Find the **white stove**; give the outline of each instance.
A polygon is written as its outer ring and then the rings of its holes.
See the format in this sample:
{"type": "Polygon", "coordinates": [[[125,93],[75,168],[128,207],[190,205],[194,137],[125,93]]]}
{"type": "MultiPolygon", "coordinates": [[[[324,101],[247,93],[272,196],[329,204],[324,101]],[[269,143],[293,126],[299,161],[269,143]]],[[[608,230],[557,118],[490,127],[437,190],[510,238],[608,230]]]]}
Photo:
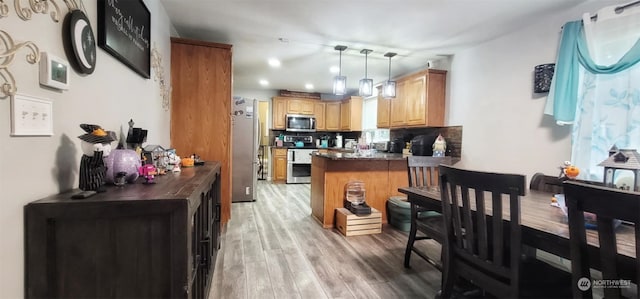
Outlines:
{"type": "Polygon", "coordinates": [[[316,149],[290,148],[287,154],[287,183],[311,183],[311,153],[316,149]]]}

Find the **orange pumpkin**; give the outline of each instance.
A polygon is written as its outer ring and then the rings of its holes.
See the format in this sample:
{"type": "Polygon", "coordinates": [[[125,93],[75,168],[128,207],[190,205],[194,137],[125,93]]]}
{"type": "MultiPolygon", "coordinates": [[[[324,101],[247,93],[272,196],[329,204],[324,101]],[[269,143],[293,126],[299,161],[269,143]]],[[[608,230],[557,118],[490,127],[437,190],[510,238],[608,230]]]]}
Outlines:
{"type": "Polygon", "coordinates": [[[571,165],[567,167],[566,167],[564,171],[566,176],[571,179],[574,179],[579,175],[580,171],[578,167],[571,165]]]}

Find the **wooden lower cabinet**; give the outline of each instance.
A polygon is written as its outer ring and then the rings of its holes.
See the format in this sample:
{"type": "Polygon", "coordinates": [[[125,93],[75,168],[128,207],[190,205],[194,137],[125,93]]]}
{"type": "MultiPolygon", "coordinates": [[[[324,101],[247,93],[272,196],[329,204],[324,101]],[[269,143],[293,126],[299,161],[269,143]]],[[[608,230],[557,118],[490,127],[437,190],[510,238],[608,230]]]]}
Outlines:
{"type": "Polygon", "coordinates": [[[272,181],[275,182],[286,183],[287,175],[287,148],[274,148],[272,154],[273,164],[272,169],[273,167],[273,172],[272,181]]]}
{"type": "Polygon", "coordinates": [[[25,298],[207,298],[210,291],[217,255],[220,245],[220,224],[221,168],[218,162],[208,162],[201,166],[183,168],[181,173],[157,176],[155,184],[144,184],[142,177],[135,183],[122,187],[108,186],[107,191],[82,200],[70,200],[72,193],[58,194],[25,205],[25,298]]]}
{"type": "Polygon", "coordinates": [[[345,187],[350,181],[357,180],[364,182],[366,191],[366,203],[382,213],[382,223],[387,223],[386,202],[390,196],[400,195],[398,188],[408,185],[407,168],[406,159],[381,160],[369,159],[332,159],[314,155],[312,158],[310,203],[312,216],[325,228],[332,228],[335,224],[335,210],[343,206],[345,187]]]}

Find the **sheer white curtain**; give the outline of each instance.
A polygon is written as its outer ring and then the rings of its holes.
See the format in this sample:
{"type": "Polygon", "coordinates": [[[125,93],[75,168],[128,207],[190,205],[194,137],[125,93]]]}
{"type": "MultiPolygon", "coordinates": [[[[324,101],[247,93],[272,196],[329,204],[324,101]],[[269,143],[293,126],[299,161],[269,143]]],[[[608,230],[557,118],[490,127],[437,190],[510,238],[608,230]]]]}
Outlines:
{"type": "MultiPolygon", "coordinates": [[[[640,63],[623,71],[613,74],[593,74],[580,65],[577,109],[572,137],[572,161],[582,169],[580,178],[601,181],[603,177],[603,168],[596,165],[605,160],[611,147],[640,149],[640,63]]],[[[618,5],[602,8],[597,13],[597,20],[592,20],[590,14],[585,14],[583,18],[585,36],[591,58],[595,64],[606,66],[614,64],[640,39],[640,6],[625,9],[620,15],[614,11],[618,5]]]]}

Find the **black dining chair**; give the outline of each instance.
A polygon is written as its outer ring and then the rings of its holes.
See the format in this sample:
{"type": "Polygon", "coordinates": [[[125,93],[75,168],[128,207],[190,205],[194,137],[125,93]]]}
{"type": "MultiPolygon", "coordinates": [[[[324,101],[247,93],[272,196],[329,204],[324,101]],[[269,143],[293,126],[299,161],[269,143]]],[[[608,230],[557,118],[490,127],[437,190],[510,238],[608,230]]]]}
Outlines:
{"type": "MultiPolygon", "coordinates": [[[[622,190],[578,182],[566,181],[564,185],[565,203],[568,210],[572,267],[572,282],[574,298],[593,298],[592,288],[587,287],[591,280],[590,270],[593,266],[590,261],[595,260],[608,261],[601,263],[602,279],[613,280],[628,279],[636,282],[636,296],[640,294],[640,260],[636,257],[640,256],[640,204],[640,193],[622,190]],[[616,262],[617,258],[616,227],[619,221],[625,221],[634,225],[635,233],[635,240],[636,258],[634,265],[621,265],[616,262]],[[599,250],[595,251],[588,251],[587,237],[584,212],[596,214],[596,223],[595,228],[598,232],[599,250]],[[630,266],[635,274],[625,278],[620,271],[623,266],[630,266]],[[594,258],[589,256],[593,254],[598,255],[594,258]]],[[[604,298],[622,298],[621,288],[604,288],[604,298]]]]}
{"type": "MultiPolygon", "coordinates": [[[[411,253],[413,252],[437,268],[441,268],[440,263],[433,260],[425,253],[413,246],[416,240],[432,239],[441,244],[444,242],[444,229],[442,215],[439,213],[411,203],[411,226],[409,234],[407,246],[405,251],[404,266],[410,269],[410,263],[411,253]],[[422,235],[417,235],[418,230],[422,235]]],[[[439,188],[438,181],[439,180],[438,167],[441,164],[451,164],[451,157],[413,156],[407,157],[409,187],[439,188]]]]}
{"type": "Polygon", "coordinates": [[[568,272],[565,281],[550,281],[544,276],[529,277],[534,273],[544,273],[544,267],[553,267],[541,261],[535,260],[529,261],[522,258],[522,229],[520,223],[520,197],[525,194],[526,179],[524,175],[493,173],[467,170],[441,165],[439,169],[443,215],[446,232],[443,247],[443,276],[441,298],[451,298],[456,284],[461,278],[472,283],[490,295],[499,298],[569,298],[571,293],[570,276],[568,272]]]}
{"type": "Polygon", "coordinates": [[[547,192],[557,194],[563,193],[562,181],[559,177],[546,175],[544,173],[538,172],[533,175],[530,184],[530,189],[535,190],[547,192]]]}

